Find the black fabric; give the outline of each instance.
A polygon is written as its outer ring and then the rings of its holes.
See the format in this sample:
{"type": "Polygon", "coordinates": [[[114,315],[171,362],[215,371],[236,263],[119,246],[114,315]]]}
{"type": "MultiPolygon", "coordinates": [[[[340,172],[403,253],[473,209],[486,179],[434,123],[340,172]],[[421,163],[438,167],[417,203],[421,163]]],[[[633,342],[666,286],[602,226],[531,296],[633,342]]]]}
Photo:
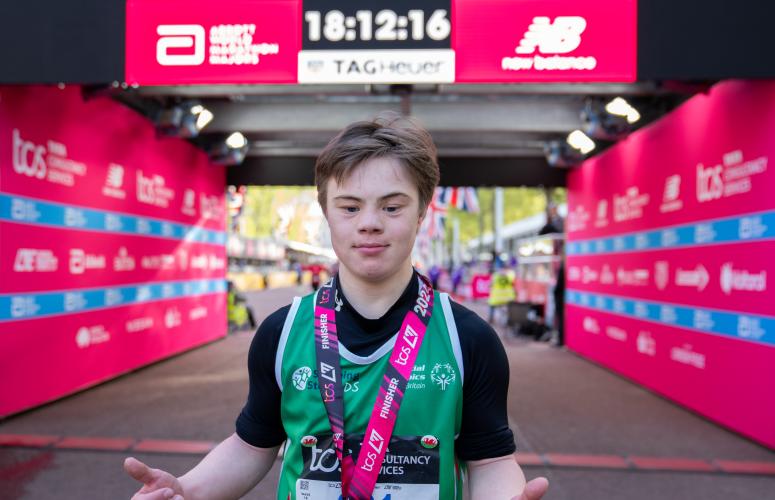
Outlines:
{"type": "MultiPolygon", "coordinates": [[[[457,457],[466,461],[500,457],[513,453],[515,449],[513,434],[508,425],[506,402],[509,377],[508,359],[499,338],[492,328],[476,314],[460,304],[451,301],[453,315],[459,332],[464,370],[462,429],[456,443],[457,457]]],[[[280,412],[281,393],[275,378],[274,365],[281,332],[290,307],[286,306],[271,314],[260,326],[252,342],[248,357],[250,384],[247,402],[236,422],[236,430],[241,439],[254,446],[269,447],[280,445],[285,438],[280,412]]],[[[413,304],[417,294],[417,277],[413,276],[405,291],[391,308],[379,319],[364,318],[353,309],[340,289],[339,296],[343,301],[343,306],[337,314],[337,331],[341,344],[358,356],[368,356],[380,347],[399,330],[407,309],[413,304]]]]}

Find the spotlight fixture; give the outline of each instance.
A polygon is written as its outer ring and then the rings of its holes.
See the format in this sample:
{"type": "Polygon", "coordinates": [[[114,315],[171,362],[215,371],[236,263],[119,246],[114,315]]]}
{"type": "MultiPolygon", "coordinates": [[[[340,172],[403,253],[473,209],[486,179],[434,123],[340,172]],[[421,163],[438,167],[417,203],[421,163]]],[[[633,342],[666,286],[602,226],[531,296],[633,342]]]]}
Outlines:
{"type": "Polygon", "coordinates": [[[544,148],[544,152],[548,164],[553,167],[573,167],[578,165],[585,160],[584,154],[578,149],[574,148],[565,140],[554,140],[545,144],[544,148]]]}
{"type": "Polygon", "coordinates": [[[249,143],[246,137],[241,132],[234,132],[224,140],[211,144],[207,149],[210,160],[214,163],[227,166],[241,164],[249,150],[249,143]]]}
{"type": "Polygon", "coordinates": [[[629,124],[632,124],[638,121],[641,117],[640,113],[623,98],[621,97],[617,97],[605,105],[605,109],[610,115],[625,116],[629,124]]]}
{"type": "Polygon", "coordinates": [[[173,136],[187,138],[193,138],[198,136],[202,129],[206,127],[214,118],[213,113],[197,101],[179,103],[169,107],[161,109],[158,113],[155,121],[158,134],[164,136],[173,136]]]}
{"type": "MultiPolygon", "coordinates": [[[[583,124],[583,129],[586,134],[596,139],[615,140],[620,138],[628,133],[632,130],[631,122],[629,121],[627,111],[623,114],[618,113],[625,109],[620,102],[615,100],[605,104],[603,100],[595,98],[591,98],[586,100],[584,107],[581,112],[580,116],[583,124]],[[616,113],[612,113],[606,110],[614,101],[616,101],[612,108],[616,113]]],[[[627,102],[620,98],[623,103],[627,102]]],[[[636,115],[632,114],[633,119],[636,115]]],[[[632,108],[632,111],[638,112],[632,108]]]]}
{"type": "Polygon", "coordinates": [[[567,136],[567,142],[570,146],[579,151],[580,151],[584,156],[596,148],[596,143],[580,130],[574,130],[567,136]]]}

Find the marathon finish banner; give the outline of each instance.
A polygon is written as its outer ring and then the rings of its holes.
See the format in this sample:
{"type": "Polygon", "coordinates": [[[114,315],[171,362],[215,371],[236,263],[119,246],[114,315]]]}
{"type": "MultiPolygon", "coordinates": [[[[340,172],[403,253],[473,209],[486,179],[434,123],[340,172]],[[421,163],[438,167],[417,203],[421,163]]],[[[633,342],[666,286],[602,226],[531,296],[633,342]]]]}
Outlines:
{"type": "Polygon", "coordinates": [[[602,0],[582,2],[571,0],[456,0],[454,12],[454,45],[456,61],[456,83],[545,82],[632,82],[636,80],[637,32],[637,0],[602,0]]]}
{"type": "Polygon", "coordinates": [[[582,2],[567,0],[448,0],[226,0],[219,2],[168,0],[128,0],[126,10],[126,82],[139,85],[252,84],[300,83],[305,84],[367,84],[545,82],[631,82],[636,80],[637,38],[637,0],[595,0],[582,2]]]}
{"type": "Polygon", "coordinates": [[[84,100],[80,88],[25,87],[0,87],[0,326],[0,378],[15,381],[0,397],[0,416],[8,415],[79,390],[122,373],[226,335],[225,285],[226,257],[224,170],[209,163],[206,155],[181,139],[157,139],[152,125],[141,116],[107,98],[84,100]]]}
{"type": "Polygon", "coordinates": [[[772,195],[775,173],[769,159],[775,158],[775,82],[729,81],[717,84],[707,94],[695,96],[675,111],[591,160],[569,176],[569,213],[567,221],[567,341],[570,348],[607,366],[746,436],[775,448],[775,397],[770,384],[775,377],[775,291],[771,282],[775,272],[775,199],[772,195]]]}

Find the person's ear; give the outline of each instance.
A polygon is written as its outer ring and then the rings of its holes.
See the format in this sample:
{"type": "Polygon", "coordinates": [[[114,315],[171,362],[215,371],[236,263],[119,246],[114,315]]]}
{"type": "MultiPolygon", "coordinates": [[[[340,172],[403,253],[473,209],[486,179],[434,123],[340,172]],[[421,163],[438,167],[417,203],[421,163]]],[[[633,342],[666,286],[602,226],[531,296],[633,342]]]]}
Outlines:
{"type": "Polygon", "coordinates": [[[416,234],[418,234],[422,225],[423,222],[427,214],[427,209],[428,207],[426,205],[425,209],[420,212],[416,229],[416,234]]]}

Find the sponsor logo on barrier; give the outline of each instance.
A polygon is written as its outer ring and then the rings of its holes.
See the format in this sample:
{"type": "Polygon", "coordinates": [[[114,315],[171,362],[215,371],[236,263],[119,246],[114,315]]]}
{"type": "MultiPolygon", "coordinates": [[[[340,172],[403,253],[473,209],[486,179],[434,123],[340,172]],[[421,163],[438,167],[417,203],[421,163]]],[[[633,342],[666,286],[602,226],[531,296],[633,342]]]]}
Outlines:
{"type": "Polygon", "coordinates": [[[154,325],[154,319],[151,317],[140,317],[127,321],[125,325],[127,332],[132,333],[138,332],[151,329],[154,325]]]}
{"type": "Polygon", "coordinates": [[[124,297],[122,293],[119,289],[107,289],[104,293],[104,301],[106,306],[111,306],[122,303],[124,301],[124,297]]]}
{"type": "Polygon", "coordinates": [[[581,270],[578,266],[570,266],[568,269],[568,280],[571,281],[578,281],[580,280],[582,275],[581,270]]]}
{"type": "Polygon", "coordinates": [[[217,196],[213,195],[211,196],[200,194],[200,211],[202,218],[209,220],[220,221],[225,220],[225,209],[223,200],[217,196]]]}
{"type": "Polygon", "coordinates": [[[599,228],[601,227],[605,227],[609,224],[608,217],[608,200],[605,199],[598,201],[596,218],[594,225],[599,228]]]}
{"type": "Polygon", "coordinates": [[[653,357],[656,356],[656,342],[651,333],[647,331],[640,331],[637,338],[636,344],[638,352],[645,355],[653,357]]]}
{"type": "Polygon", "coordinates": [[[141,259],[141,269],[153,269],[157,270],[162,269],[167,270],[174,269],[176,260],[174,254],[162,254],[158,255],[143,256],[141,259]]]}
{"type": "Polygon", "coordinates": [[[70,187],[74,186],[76,176],[85,176],[87,169],[86,165],[68,158],[68,153],[65,145],[56,141],[48,140],[46,146],[40,145],[23,138],[19,129],[13,128],[12,133],[12,162],[14,171],[18,174],[43,180],[47,180],[52,183],[70,187]]]}
{"type": "Polygon", "coordinates": [[[98,270],[106,268],[106,260],[104,255],[90,254],[85,252],[83,249],[74,248],[70,250],[69,269],[71,274],[82,274],[88,270],[98,270]]]}
{"type": "Polygon", "coordinates": [[[669,265],[669,261],[655,261],[654,275],[654,279],[656,287],[660,290],[664,290],[667,286],[670,280],[669,265]]]}
{"type": "Polygon", "coordinates": [[[140,169],[138,170],[136,178],[137,182],[137,199],[139,202],[162,208],[167,208],[170,202],[175,196],[174,191],[166,186],[165,180],[161,175],[155,174],[147,178],[140,169]]]}
{"type": "Polygon", "coordinates": [[[675,282],[676,286],[695,288],[699,291],[703,291],[706,287],[709,281],[709,274],[706,269],[702,264],[698,264],[695,269],[690,270],[686,270],[679,268],[676,269],[675,278],[675,282]]]}
{"type": "Polygon", "coordinates": [[[33,273],[54,272],[58,270],[58,259],[51,250],[45,249],[41,249],[19,248],[17,251],[13,268],[15,272],[29,272],[33,273]]]}
{"type": "Polygon", "coordinates": [[[81,349],[87,348],[94,345],[106,342],[110,340],[110,333],[105,329],[104,325],[95,325],[97,326],[86,327],[86,326],[79,328],[75,336],[75,341],[78,347],[81,349]]]}
{"type": "Polygon", "coordinates": [[[181,210],[185,215],[194,216],[196,215],[196,195],[194,189],[186,189],[184,192],[181,210]]]}
{"type": "Polygon", "coordinates": [[[667,177],[664,188],[662,204],[660,205],[659,210],[661,213],[665,213],[677,211],[683,209],[683,202],[680,198],[681,175],[677,174],[671,176],[667,177]]]}
{"type": "Polygon", "coordinates": [[[621,286],[648,286],[649,282],[650,271],[647,269],[629,269],[618,267],[617,269],[616,276],[617,284],[621,286]]]}
{"type": "Polygon", "coordinates": [[[64,294],[64,310],[67,312],[73,312],[77,311],[82,310],[87,307],[88,303],[83,293],[77,292],[68,292],[64,294]]]}
{"type": "Polygon", "coordinates": [[[701,162],[696,165],[696,194],[698,202],[703,203],[750,192],[754,186],[752,176],[766,172],[768,157],[762,156],[752,160],[744,161],[742,150],[735,150],[723,155],[722,162],[716,165],[705,167],[701,162]]]}
{"type": "Polygon", "coordinates": [[[613,214],[614,221],[619,222],[643,218],[643,210],[650,200],[650,195],[646,193],[640,193],[638,187],[633,186],[627,189],[624,195],[613,194],[613,214]]]}
{"type": "Polygon", "coordinates": [[[715,325],[715,323],[710,312],[701,310],[694,310],[693,315],[692,323],[694,328],[700,330],[712,331],[715,325]]]}
{"type": "Polygon", "coordinates": [[[766,332],[761,326],[760,320],[757,318],[745,316],[738,316],[737,332],[739,337],[746,339],[759,340],[766,332]]]}
{"type": "Polygon", "coordinates": [[[124,167],[118,164],[110,163],[108,167],[105,184],[102,189],[103,195],[113,198],[122,200],[126,198],[126,192],[123,188],[124,176],[124,167]]]}
{"type": "Polygon", "coordinates": [[[502,69],[515,71],[526,70],[545,70],[549,71],[578,70],[593,70],[597,65],[597,59],[592,56],[562,56],[558,54],[567,54],[577,49],[582,41],[581,36],[587,26],[586,18],[579,16],[558,16],[552,21],[550,17],[538,16],[533,18],[532,22],[515,49],[516,53],[522,56],[533,54],[537,51],[543,54],[553,54],[547,57],[536,55],[529,57],[503,57],[501,65],[502,69]]]}
{"type": "Polygon", "coordinates": [[[599,272],[585,265],[583,268],[582,281],[584,284],[593,283],[597,281],[599,276],[599,272]]]}
{"type": "Polygon", "coordinates": [[[717,235],[717,234],[713,227],[713,224],[701,224],[696,224],[694,231],[694,239],[695,243],[709,243],[714,241],[717,235]]]}
{"type": "Polygon", "coordinates": [[[615,276],[608,264],[604,264],[602,270],[601,269],[600,282],[602,284],[613,284],[615,280],[615,276]]]}
{"type": "Polygon", "coordinates": [[[189,311],[189,320],[196,320],[204,318],[208,316],[208,311],[206,307],[202,306],[197,306],[189,311]]]}
{"type": "Polygon", "coordinates": [[[108,231],[121,231],[123,228],[123,224],[120,216],[108,213],[106,213],[104,221],[105,223],[105,229],[108,231]]]}
{"type": "Polygon", "coordinates": [[[705,369],[706,363],[706,355],[694,351],[692,346],[688,344],[684,344],[683,346],[670,348],[670,359],[673,361],[700,369],[705,369]]]}
{"type": "Polygon", "coordinates": [[[35,297],[15,296],[11,297],[10,309],[11,317],[16,319],[33,316],[37,314],[41,307],[36,301],[35,297]]]}
{"type": "Polygon", "coordinates": [[[762,223],[762,218],[758,216],[752,217],[744,217],[739,220],[739,238],[745,240],[745,239],[758,238],[762,236],[767,231],[768,227],[762,223]]]}
{"type": "Polygon", "coordinates": [[[722,291],[728,296],[734,291],[763,292],[767,290],[767,272],[763,270],[758,272],[753,273],[742,269],[734,269],[733,264],[729,262],[722,265],[720,275],[720,282],[722,291]]]}
{"type": "Polygon", "coordinates": [[[598,321],[595,319],[587,316],[583,318],[582,326],[584,331],[594,334],[600,334],[600,327],[598,321]]]}
{"type": "Polygon", "coordinates": [[[180,312],[177,307],[171,307],[166,310],[164,317],[164,323],[166,328],[173,328],[181,325],[182,321],[182,317],[180,312]]]}
{"type": "Polygon", "coordinates": [[[626,342],[628,336],[626,331],[622,329],[617,327],[610,326],[605,329],[606,336],[614,340],[622,342],[626,342]]]}
{"type": "Polygon", "coordinates": [[[588,223],[590,218],[590,214],[582,205],[578,205],[573,211],[568,214],[568,231],[574,232],[575,231],[582,231],[587,229],[588,223]]]}
{"type": "Polygon", "coordinates": [[[12,198],[11,203],[11,217],[13,220],[35,222],[40,218],[41,214],[38,210],[35,202],[23,200],[16,198],[12,198]]]}
{"type": "Polygon", "coordinates": [[[86,214],[83,210],[71,207],[65,207],[64,212],[64,224],[69,227],[85,227],[87,224],[87,219],[86,214]]]}
{"type": "Polygon", "coordinates": [[[126,247],[119,247],[118,253],[113,260],[113,270],[117,272],[132,271],[136,268],[136,262],[134,257],[129,254],[126,247]]]}

